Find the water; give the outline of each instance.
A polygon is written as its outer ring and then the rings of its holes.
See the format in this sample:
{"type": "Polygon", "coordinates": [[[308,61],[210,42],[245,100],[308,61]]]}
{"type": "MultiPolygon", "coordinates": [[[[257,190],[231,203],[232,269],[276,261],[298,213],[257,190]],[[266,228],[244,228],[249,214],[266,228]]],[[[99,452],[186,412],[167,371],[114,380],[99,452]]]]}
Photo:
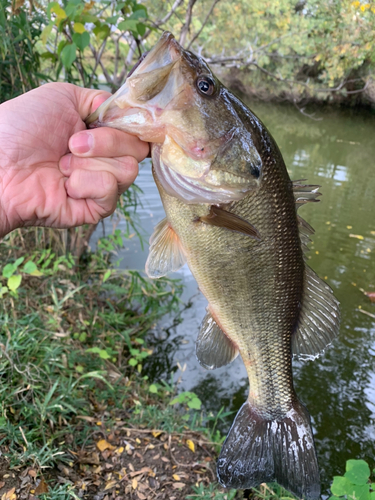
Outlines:
{"type": "MultiPolygon", "coordinates": [[[[375,178],[374,172],[375,149],[375,120],[373,116],[331,111],[316,114],[323,120],[313,121],[291,107],[249,103],[250,107],[258,114],[275,138],[282,152],[289,172],[292,179],[308,179],[308,183],[321,185],[321,203],[305,205],[299,212],[316,230],[309,255],[309,264],[333,289],[341,303],[342,319],[340,336],[321,358],[311,362],[294,362],[295,389],[311,413],[324,490],[328,487],[333,476],[344,473],[346,459],[363,457],[374,468],[375,410],[375,319],[363,314],[360,310],[375,314],[375,308],[361,290],[375,291],[375,178]]],[[[223,406],[228,410],[237,410],[247,397],[248,381],[241,360],[237,359],[232,365],[210,372],[202,368],[195,359],[194,344],[207,303],[199,292],[195,281],[186,266],[175,275],[185,282],[184,301],[191,300],[192,306],[183,313],[183,322],[176,326],[167,318],[155,341],[155,353],[147,369],[155,378],[163,377],[175,367],[175,377],[181,379],[181,390],[192,390],[198,394],[207,410],[216,413],[223,406]]],[[[144,192],[143,201],[144,207],[138,211],[145,234],[150,235],[155,224],[165,216],[150,170],[150,166],[147,162],[142,166],[137,183],[144,192]]],[[[148,249],[142,250],[135,237],[121,254],[123,267],[143,269],[148,249]]]]}

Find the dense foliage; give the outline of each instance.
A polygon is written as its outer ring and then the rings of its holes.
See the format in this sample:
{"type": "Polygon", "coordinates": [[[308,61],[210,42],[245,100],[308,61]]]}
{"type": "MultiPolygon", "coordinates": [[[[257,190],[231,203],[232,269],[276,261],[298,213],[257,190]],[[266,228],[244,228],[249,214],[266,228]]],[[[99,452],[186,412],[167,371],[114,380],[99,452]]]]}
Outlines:
{"type": "Polygon", "coordinates": [[[171,30],[184,46],[204,56],[231,83],[246,84],[246,90],[266,99],[276,96],[298,101],[303,98],[367,103],[375,101],[374,64],[375,2],[336,0],[321,2],[314,0],[288,0],[266,1],[261,4],[254,0],[240,0],[233,2],[226,0],[175,0],[174,4],[160,0],[128,0],[120,2],[104,1],[64,0],[60,2],[39,2],[35,4],[18,0],[16,9],[11,9],[10,0],[1,0],[0,28],[2,33],[0,49],[1,100],[17,94],[18,90],[11,92],[3,85],[11,83],[17,89],[25,90],[47,79],[61,79],[89,86],[105,83],[115,90],[122,84],[130,68],[141,54],[153,45],[164,29],[171,30]]]}

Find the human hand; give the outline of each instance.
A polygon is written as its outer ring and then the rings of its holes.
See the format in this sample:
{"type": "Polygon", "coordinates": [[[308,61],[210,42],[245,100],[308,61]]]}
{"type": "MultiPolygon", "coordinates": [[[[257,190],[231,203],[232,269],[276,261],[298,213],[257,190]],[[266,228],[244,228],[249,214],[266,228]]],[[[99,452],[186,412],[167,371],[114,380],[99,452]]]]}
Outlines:
{"type": "Polygon", "coordinates": [[[115,210],[118,196],[127,189],[136,178],[138,171],[138,162],[144,159],[149,151],[149,145],[136,137],[114,129],[100,128],[87,131],[83,120],[111,95],[107,92],[86,89],[65,83],[53,83],[44,85],[17,98],[0,105],[0,237],[19,227],[35,225],[62,228],[77,226],[87,223],[97,223],[100,219],[109,215],[115,210]]]}

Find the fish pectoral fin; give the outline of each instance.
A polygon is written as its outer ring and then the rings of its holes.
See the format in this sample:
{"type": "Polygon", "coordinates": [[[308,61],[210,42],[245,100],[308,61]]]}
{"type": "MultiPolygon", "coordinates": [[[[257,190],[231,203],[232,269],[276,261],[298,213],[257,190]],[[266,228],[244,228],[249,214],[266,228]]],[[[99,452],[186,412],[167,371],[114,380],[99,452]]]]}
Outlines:
{"type": "Polygon", "coordinates": [[[261,412],[248,401],[239,410],[221,450],[217,463],[217,471],[219,483],[226,488],[244,489],[258,487],[260,483],[277,481],[280,485],[294,493],[299,498],[305,498],[309,500],[317,500],[320,496],[320,486],[319,471],[312,432],[308,412],[300,402],[295,400],[291,409],[283,417],[273,420],[263,416],[261,412]]]}
{"type": "Polygon", "coordinates": [[[146,274],[151,278],[158,278],[164,276],[169,272],[176,271],[182,267],[186,261],[186,256],[179,238],[166,219],[162,219],[156,226],[150,240],[149,254],[145,265],[146,274]]]}
{"type": "Polygon", "coordinates": [[[213,205],[210,207],[210,211],[209,215],[200,217],[198,220],[206,224],[223,228],[233,231],[245,234],[255,239],[260,240],[260,235],[256,228],[250,223],[237,215],[227,211],[217,206],[213,205]]]}
{"type": "Polygon", "coordinates": [[[227,336],[218,325],[212,316],[210,312],[208,312],[203,320],[199,334],[196,343],[196,355],[199,362],[205,369],[215,369],[230,363],[236,358],[239,352],[237,347],[227,336]]]}
{"type": "Polygon", "coordinates": [[[315,359],[327,347],[331,344],[339,332],[340,317],[339,302],[335,297],[330,287],[322,280],[318,277],[312,269],[305,265],[305,279],[302,305],[296,330],[292,337],[292,349],[293,355],[303,359],[315,359]]]}

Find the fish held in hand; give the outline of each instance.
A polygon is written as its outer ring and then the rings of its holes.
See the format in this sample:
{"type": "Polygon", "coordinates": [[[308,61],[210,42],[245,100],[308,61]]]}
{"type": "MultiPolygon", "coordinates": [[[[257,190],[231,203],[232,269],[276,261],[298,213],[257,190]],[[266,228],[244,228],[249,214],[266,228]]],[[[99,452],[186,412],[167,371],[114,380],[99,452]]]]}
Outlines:
{"type": "Polygon", "coordinates": [[[339,329],[339,306],[331,290],[305,263],[303,253],[313,229],[297,214],[297,207],[318,200],[318,186],[309,186],[300,181],[292,183],[277,145],[260,120],[217,79],[203,59],[182,48],[170,33],[164,33],[158,43],[137,66],[117,93],[96,110],[87,120],[89,126],[108,126],[118,128],[152,143],[153,173],[167,216],[157,225],[151,238],[146,270],[150,277],[156,278],[178,269],[187,262],[209,304],[196,344],[196,354],[201,364],[209,370],[225,365],[241,354],[250,382],[249,397],[237,415],[220,453],[217,470],[219,480],[223,486],[245,489],[274,480],[300,497],[315,499],[320,495],[319,472],[309,414],[296,395],[292,375],[292,353],[312,360],[333,341],[339,329]]]}

